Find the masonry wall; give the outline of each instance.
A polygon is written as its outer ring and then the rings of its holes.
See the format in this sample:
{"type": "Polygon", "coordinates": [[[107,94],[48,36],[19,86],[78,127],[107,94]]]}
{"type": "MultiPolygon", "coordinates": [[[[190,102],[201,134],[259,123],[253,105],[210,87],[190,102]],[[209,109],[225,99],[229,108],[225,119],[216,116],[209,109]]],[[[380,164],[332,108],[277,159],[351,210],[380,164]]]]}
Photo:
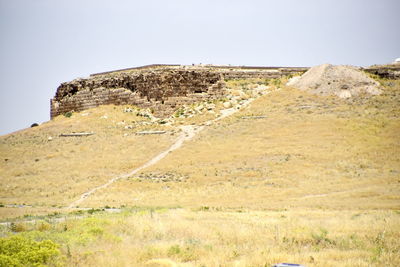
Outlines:
{"type": "Polygon", "coordinates": [[[400,79],[400,64],[392,64],[394,65],[378,66],[372,66],[368,68],[365,68],[364,71],[365,71],[372,74],[377,75],[382,78],[393,79],[400,79]]]}
{"type": "Polygon", "coordinates": [[[286,68],[264,69],[233,69],[227,69],[223,68],[225,69],[220,69],[216,70],[226,79],[249,79],[253,78],[268,79],[274,79],[281,78],[282,76],[299,73],[302,73],[308,70],[308,68],[286,68]]]}
{"type": "Polygon", "coordinates": [[[152,108],[157,116],[166,116],[172,113],[177,106],[183,104],[201,100],[219,98],[224,94],[224,82],[220,74],[216,72],[204,71],[170,70],[163,70],[161,71],[151,71],[128,73],[111,74],[96,76],[85,79],[78,79],[70,82],[62,83],[58,88],[55,96],[51,101],[51,118],[69,111],[80,111],[106,104],[112,104],[121,105],[125,104],[136,105],[143,108],[152,108]]]}
{"type": "Polygon", "coordinates": [[[75,80],[63,83],[58,87],[55,96],[51,101],[51,118],[70,111],[78,112],[101,105],[110,104],[122,105],[126,104],[138,106],[142,108],[151,108],[157,116],[163,117],[171,115],[180,105],[211,99],[221,98],[225,93],[224,79],[233,79],[261,78],[266,79],[277,78],[294,73],[304,72],[308,68],[286,68],[224,67],[207,66],[209,67],[168,65],[152,65],[141,68],[127,69],[118,71],[94,74],[88,78],[75,80]]]}

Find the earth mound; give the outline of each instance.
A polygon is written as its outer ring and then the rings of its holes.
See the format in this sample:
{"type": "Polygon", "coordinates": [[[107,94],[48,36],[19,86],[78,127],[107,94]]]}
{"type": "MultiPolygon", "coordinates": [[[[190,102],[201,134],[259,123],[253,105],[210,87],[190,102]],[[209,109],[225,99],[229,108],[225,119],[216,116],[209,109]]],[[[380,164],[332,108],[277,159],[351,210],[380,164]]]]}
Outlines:
{"type": "Polygon", "coordinates": [[[311,68],[301,76],[294,77],[288,81],[287,85],[319,95],[335,95],[341,98],[346,98],[355,97],[363,95],[378,95],[382,92],[378,82],[369,77],[358,68],[351,66],[340,65],[336,66],[329,64],[323,64],[311,68]]]}

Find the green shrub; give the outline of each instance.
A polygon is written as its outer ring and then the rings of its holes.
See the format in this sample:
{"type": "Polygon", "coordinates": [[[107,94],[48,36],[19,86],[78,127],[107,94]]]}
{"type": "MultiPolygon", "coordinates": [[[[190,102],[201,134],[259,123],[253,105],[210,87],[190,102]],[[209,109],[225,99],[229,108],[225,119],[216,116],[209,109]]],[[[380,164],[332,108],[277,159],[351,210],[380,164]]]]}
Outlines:
{"type": "Polygon", "coordinates": [[[336,242],[335,241],[328,238],[328,231],[325,229],[321,228],[320,227],[319,232],[314,232],[311,234],[314,241],[315,245],[321,245],[326,246],[331,245],[335,245],[336,242]]]}
{"type": "Polygon", "coordinates": [[[281,86],[281,80],[279,79],[272,79],[271,81],[274,86],[279,87],[281,86]]]}
{"type": "Polygon", "coordinates": [[[0,239],[0,267],[11,266],[45,266],[48,264],[56,265],[59,260],[60,252],[57,244],[52,241],[48,240],[44,240],[39,242],[18,235],[0,239]]]}
{"type": "Polygon", "coordinates": [[[72,112],[68,112],[64,113],[64,116],[68,118],[72,116],[72,112]]]}
{"type": "Polygon", "coordinates": [[[3,267],[13,267],[22,266],[20,262],[17,260],[11,257],[6,255],[0,254],[0,266],[3,267]]]}
{"type": "Polygon", "coordinates": [[[95,236],[99,236],[103,234],[104,232],[104,230],[102,228],[98,227],[93,227],[89,229],[88,232],[89,233],[95,236]]]}
{"type": "Polygon", "coordinates": [[[87,211],[88,214],[93,214],[99,212],[104,211],[104,209],[94,209],[92,208],[88,210],[87,211]]]}
{"type": "Polygon", "coordinates": [[[196,254],[194,252],[193,246],[189,246],[181,247],[178,245],[174,245],[168,248],[167,255],[170,257],[176,257],[180,259],[185,262],[190,261],[196,260],[198,258],[196,254]]]}
{"type": "Polygon", "coordinates": [[[179,245],[174,245],[169,248],[167,253],[169,257],[170,256],[176,255],[180,253],[181,253],[181,249],[179,245]]]}
{"type": "Polygon", "coordinates": [[[182,115],[184,115],[184,108],[179,108],[179,109],[175,111],[174,116],[177,118],[181,116],[182,115]]]}

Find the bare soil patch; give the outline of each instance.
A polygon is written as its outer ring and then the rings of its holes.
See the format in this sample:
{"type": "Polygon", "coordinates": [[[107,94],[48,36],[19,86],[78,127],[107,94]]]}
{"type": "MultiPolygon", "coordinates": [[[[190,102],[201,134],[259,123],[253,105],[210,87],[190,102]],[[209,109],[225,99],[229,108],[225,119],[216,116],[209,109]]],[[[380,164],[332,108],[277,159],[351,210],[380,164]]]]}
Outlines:
{"type": "Polygon", "coordinates": [[[371,78],[357,67],[351,66],[336,66],[329,64],[325,64],[313,67],[301,76],[297,76],[290,79],[287,85],[319,95],[335,95],[341,98],[346,98],[364,96],[377,95],[381,94],[382,91],[379,83],[371,78]]]}

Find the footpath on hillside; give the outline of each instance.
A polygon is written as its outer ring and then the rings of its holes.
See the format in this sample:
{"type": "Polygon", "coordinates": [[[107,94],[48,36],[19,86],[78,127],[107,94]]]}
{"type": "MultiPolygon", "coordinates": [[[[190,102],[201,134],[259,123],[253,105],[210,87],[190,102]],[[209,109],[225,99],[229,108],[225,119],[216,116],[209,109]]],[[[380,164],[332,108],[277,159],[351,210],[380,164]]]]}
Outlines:
{"type": "MultiPolygon", "coordinates": [[[[311,68],[301,76],[295,76],[288,81],[287,86],[294,87],[314,94],[323,95],[331,95],[343,98],[359,97],[377,95],[382,92],[379,83],[372,79],[358,68],[351,66],[336,66],[328,64],[324,64],[311,68]]],[[[104,189],[121,179],[129,178],[140,171],[155,164],[165,157],[171,152],[180,148],[183,143],[193,138],[198,133],[203,130],[205,126],[187,125],[179,126],[181,133],[174,143],[167,149],[148,161],[144,164],[128,173],[114,177],[104,184],[95,187],[84,193],[76,200],[69,205],[68,208],[75,208],[79,205],[86,199],[95,193],[99,190],[104,189]]],[[[221,110],[220,116],[215,119],[206,122],[204,125],[211,125],[217,121],[232,115],[250,104],[253,100],[272,91],[266,91],[266,87],[260,87],[264,92],[260,94],[258,93],[254,94],[253,97],[242,101],[240,105],[232,107],[232,103],[237,104],[236,102],[227,102],[223,104],[226,109],[221,110]]]]}
{"type": "MultiPolygon", "coordinates": [[[[128,173],[118,176],[112,178],[106,183],[102,185],[95,187],[88,191],[84,193],[75,201],[70,204],[67,208],[76,208],[80,204],[86,199],[92,195],[97,191],[108,187],[119,180],[128,178],[146,168],[151,166],[155,164],[161,160],[165,157],[171,152],[180,148],[184,142],[188,141],[194,137],[198,133],[203,130],[205,126],[188,125],[179,126],[181,133],[174,143],[166,150],[157,155],[148,161],[144,164],[128,173]]],[[[214,119],[206,122],[203,124],[209,126],[218,121],[230,116],[248,106],[248,105],[257,98],[249,98],[241,103],[240,106],[233,107],[221,110],[221,115],[214,119]]],[[[266,94],[270,92],[265,92],[266,94]]]]}

